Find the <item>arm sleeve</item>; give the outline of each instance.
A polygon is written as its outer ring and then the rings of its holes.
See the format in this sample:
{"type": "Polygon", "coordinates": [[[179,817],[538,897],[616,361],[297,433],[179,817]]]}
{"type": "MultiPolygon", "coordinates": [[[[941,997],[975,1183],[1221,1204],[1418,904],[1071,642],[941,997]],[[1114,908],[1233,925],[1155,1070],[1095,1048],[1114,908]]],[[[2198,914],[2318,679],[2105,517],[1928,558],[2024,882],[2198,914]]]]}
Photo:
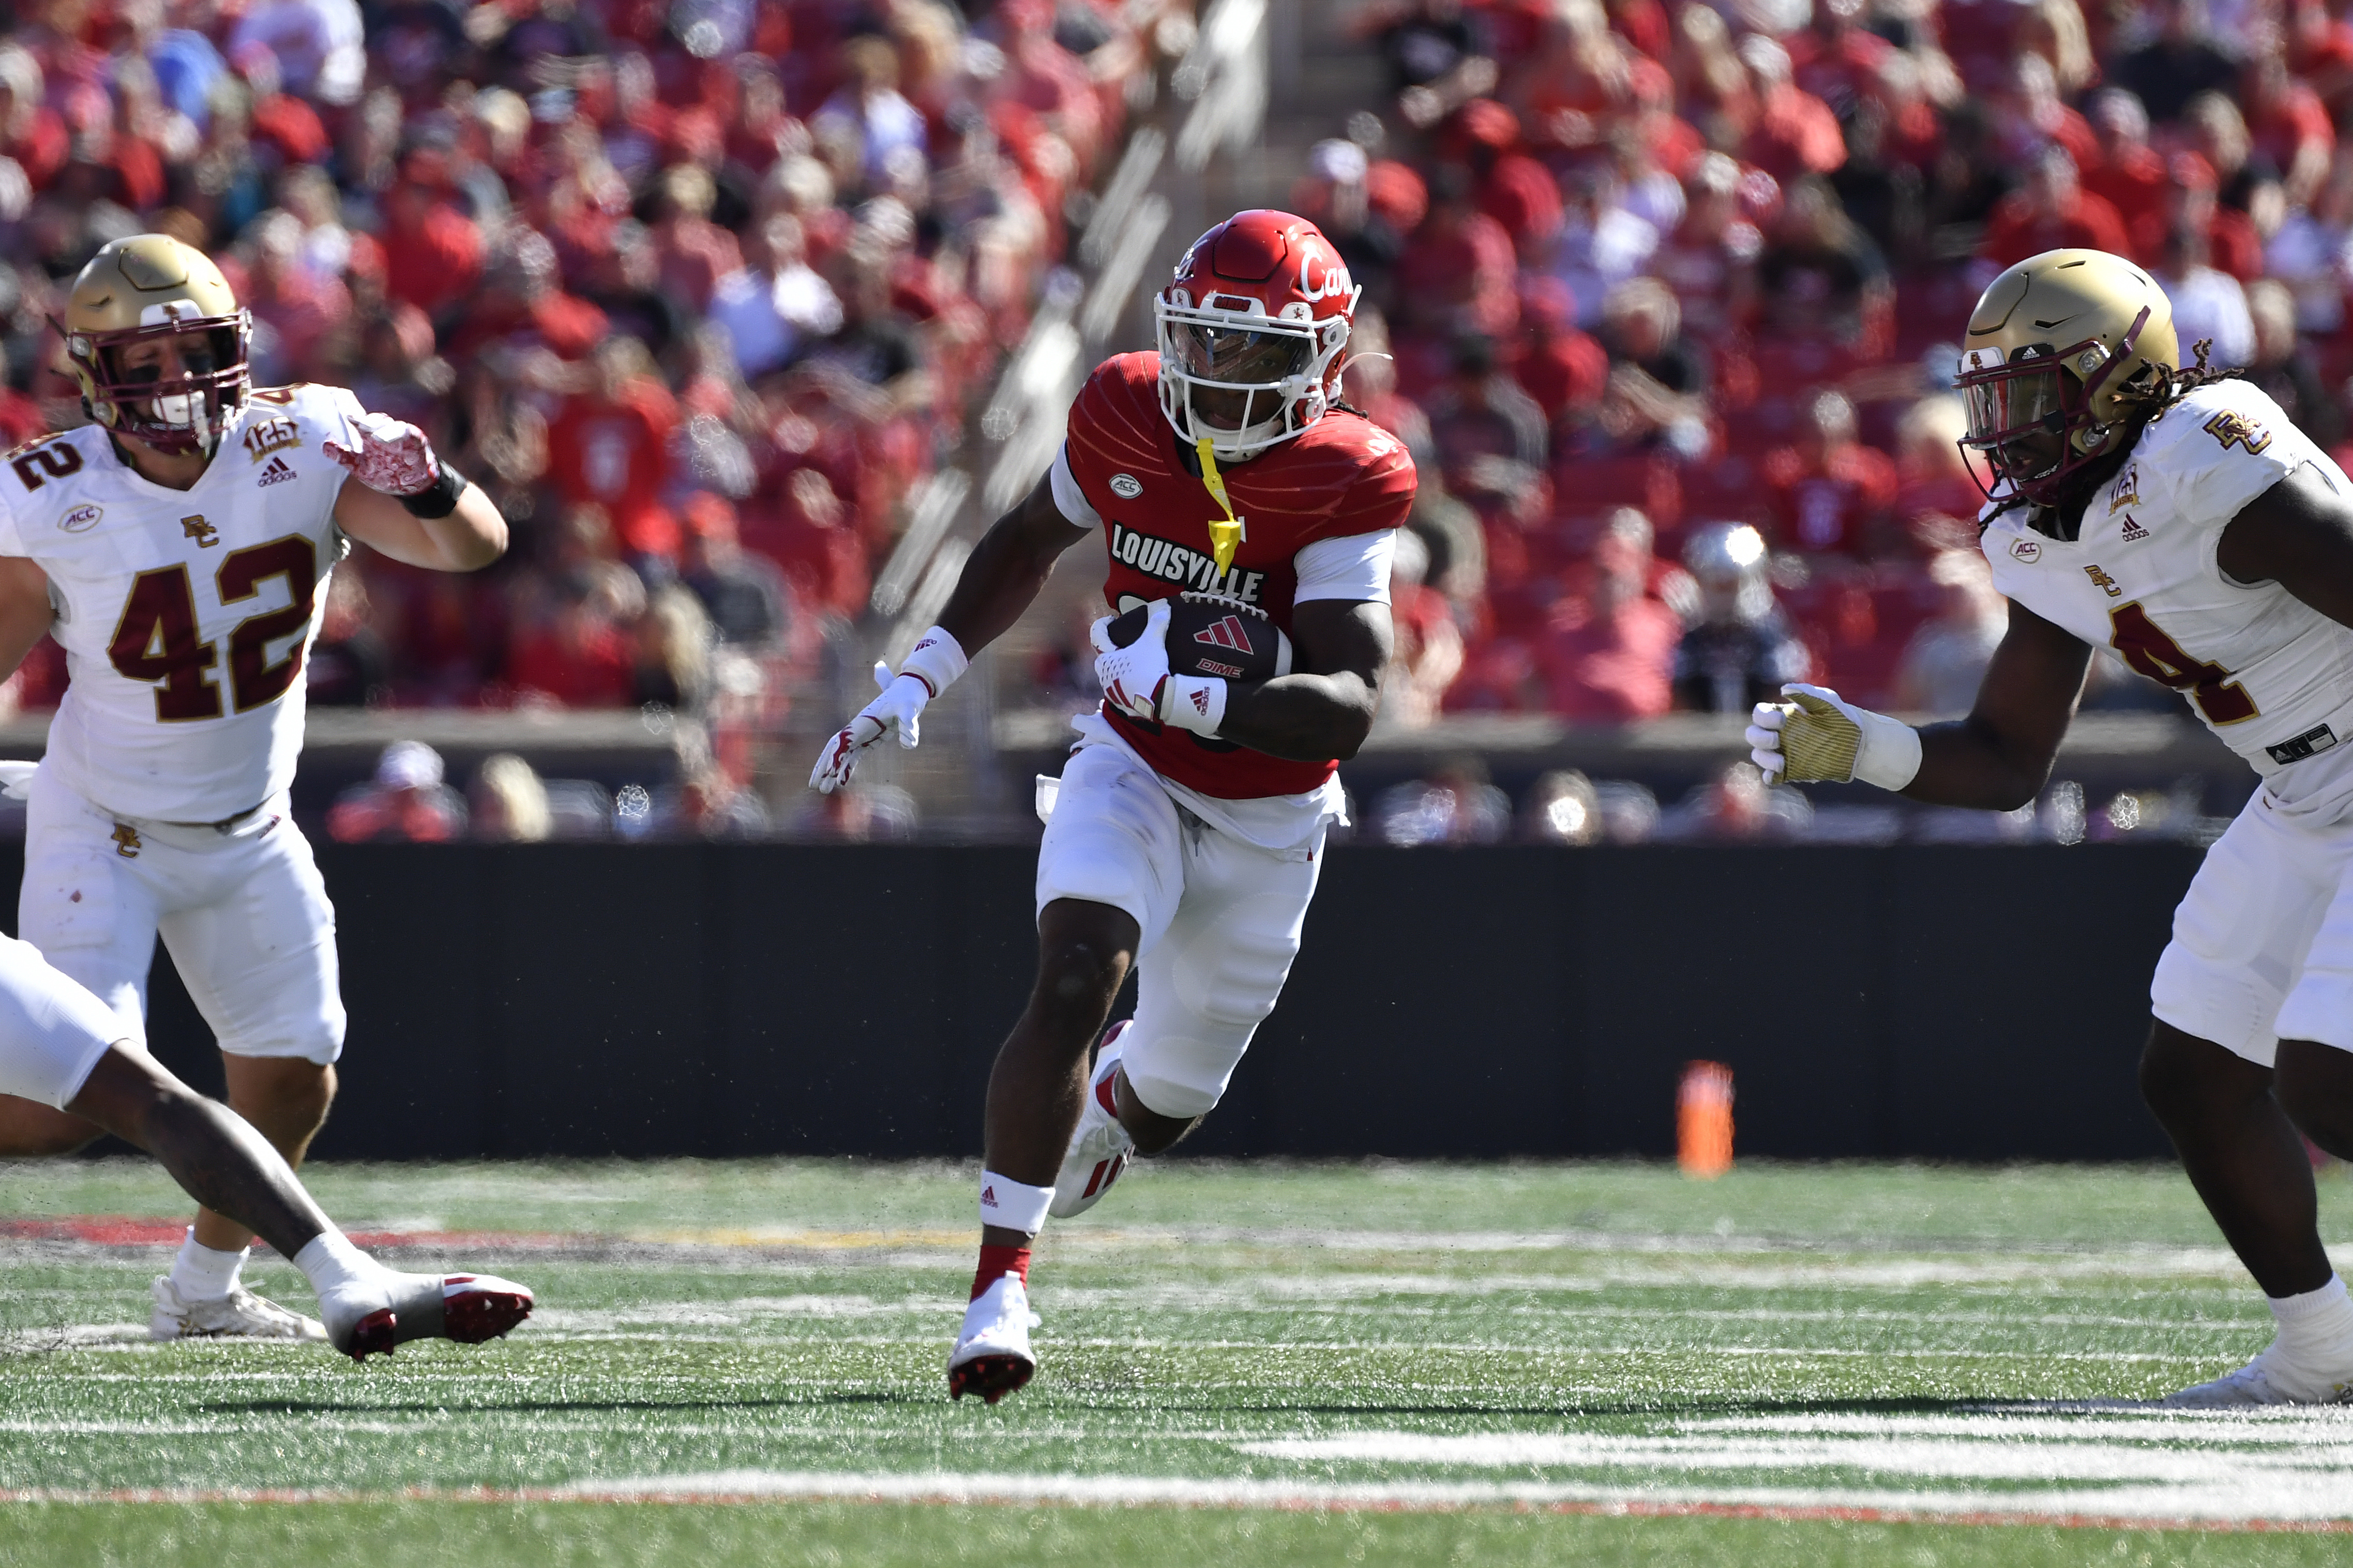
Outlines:
{"type": "Polygon", "coordinates": [[[1050,473],[1053,498],[1063,517],[1075,527],[1085,529],[1101,527],[1103,520],[1080,486],[1070,466],[1067,442],[1057,450],[1050,473]]]}
{"type": "Polygon", "coordinates": [[[1319,600],[1388,603],[1391,598],[1389,582],[1396,536],[1394,529],[1320,540],[1303,547],[1294,556],[1297,583],[1293,604],[1319,600]]]}

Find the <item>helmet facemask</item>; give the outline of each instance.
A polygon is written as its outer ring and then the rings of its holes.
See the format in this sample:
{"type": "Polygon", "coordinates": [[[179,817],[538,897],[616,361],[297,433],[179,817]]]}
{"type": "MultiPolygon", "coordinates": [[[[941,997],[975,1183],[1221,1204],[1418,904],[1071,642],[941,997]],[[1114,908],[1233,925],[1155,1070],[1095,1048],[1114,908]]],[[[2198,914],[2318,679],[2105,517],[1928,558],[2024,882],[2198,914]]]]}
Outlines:
{"type": "Polygon", "coordinates": [[[1166,416],[1187,444],[1207,437],[1220,460],[1244,459],[1300,434],[1322,416],[1328,404],[1327,384],[1348,336],[1349,323],[1344,317],[1315,321],[1303,304],[1287,305],[1281,316],[1269,317],[1261,301],[1243,296],[1216,295],[1196,306],[1183,289],[1171,289],[1154,300],[1160,360],[1159,395],[1166,416]]]}
{"type": "MultiPolygon", "coordinates": [[[[2145,308],[2114,354],[2095,337],[2063,348],[2030,343],[2007,352],[1995,345],[1965,351],[1955,384],[1963,399],[1968,429],[1958,444],[1965,456],[1977,455],[1992,479],[1981,476],[1978,462],[1968,466],[1989,501],[2021,499],[2042,507],[2061,506],[2074,489],[2077,474],[2112,451],[2112,426],[2096,411],[2103,387],[2118,365],[2127,361],[2149,312],[2145,308]]],[[[2112,401],[2122,387],[2107,389],[2112,401]]]]}
{"type": "Polygon", "coordinates": [[[155,318],[135,328],[100,331],[68,330],[68,353],[82,383],[85,411],[100,426],[168,454],[213,453],[249,389],[250,312],[243,309],[226,316],[196,316],[193,303],[150,305],[142,314],[155,318]],[[181,374],[165,376],[154,363],[132,364],[137,345],[168,340],[180,347],[181,374]]]}

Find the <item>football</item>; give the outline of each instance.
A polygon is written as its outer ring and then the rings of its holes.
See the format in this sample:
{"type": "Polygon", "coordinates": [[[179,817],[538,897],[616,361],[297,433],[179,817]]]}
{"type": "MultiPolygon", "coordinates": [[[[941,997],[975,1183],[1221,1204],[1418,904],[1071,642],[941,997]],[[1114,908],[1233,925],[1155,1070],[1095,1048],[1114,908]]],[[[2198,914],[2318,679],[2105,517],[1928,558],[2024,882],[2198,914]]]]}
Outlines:
{"type": "MultiPolygon", "coordinates": [[[[1171,600],[1166,645],[1172,673],[1247,682],[1260,682],[1291,673],[1293,655],[1289,639],[1262,610],[1229,597],[1201,592],[1185,592],[1171,600]]],[[[1131,601],[1106,628],[1113,645],[1125,647],[1144,632],[1150,606],[1147,601],[1131,601]]]]}

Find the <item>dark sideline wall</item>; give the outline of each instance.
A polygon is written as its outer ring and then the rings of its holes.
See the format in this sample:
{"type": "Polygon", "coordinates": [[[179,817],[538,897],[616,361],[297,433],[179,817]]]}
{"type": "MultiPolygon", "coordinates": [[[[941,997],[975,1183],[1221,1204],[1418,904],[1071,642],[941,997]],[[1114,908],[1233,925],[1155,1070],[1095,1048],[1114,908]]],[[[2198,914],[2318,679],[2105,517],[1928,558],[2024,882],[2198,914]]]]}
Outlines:
{"type": "MultiPolygon", "coordinates": [[[[1736,1069],[1737,1152],[1749,1156],[2100,1160],[2168,1154],[2133,1087],[2149,973],[2198,852],[2157,846],[1334,850],[1290,985],[1219,1110],[1186,1148],[1194,1154],[1480,1158],[1670,1153],[1675,1075],[1688,1058],[1715,1057],[1736,1069]]],[[[1023,1002],[1031,966],[1031,848],[766,846],[322,847],[353,1016],[338,1106],[315,1151],[322,1158],[847,1154],[888,1158],[976,1154],[981,1092],[994,1049],[1023,1002]]],[[[208,1034],[159,954],[152,1029],[158,1053],[208,1092],[220,1084],[208,1034]]]]}

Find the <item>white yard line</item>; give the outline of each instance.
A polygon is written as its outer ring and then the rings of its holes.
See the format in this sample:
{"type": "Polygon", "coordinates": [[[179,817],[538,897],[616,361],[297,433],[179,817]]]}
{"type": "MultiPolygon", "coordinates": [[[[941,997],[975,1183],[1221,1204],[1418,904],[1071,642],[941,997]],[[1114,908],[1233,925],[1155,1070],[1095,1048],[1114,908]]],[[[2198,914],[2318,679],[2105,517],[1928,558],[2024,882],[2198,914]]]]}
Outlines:
{"type": "Polygon", "coordinates": [[[766,1500],[838,1499],[948,1502],[1360,1509],[1584,1504],[1631,1511],[1757,1510],[1836,1516],[1953,1517],[2063,1522],[2189,1521],[2224,1523],[2337,1521],[2353,1514],[2353,1492],[2325,1493],[2306,1476],[2268,1474],[2131,1487],[1927,1492],[1875,1488],[1627,1486],[1569,1482],[1393,1481],[1324,1483],[1258,1479],[733,1470],[701,1474],[579,1482],[558,1492],[584,1498],[766,1500]]]}

